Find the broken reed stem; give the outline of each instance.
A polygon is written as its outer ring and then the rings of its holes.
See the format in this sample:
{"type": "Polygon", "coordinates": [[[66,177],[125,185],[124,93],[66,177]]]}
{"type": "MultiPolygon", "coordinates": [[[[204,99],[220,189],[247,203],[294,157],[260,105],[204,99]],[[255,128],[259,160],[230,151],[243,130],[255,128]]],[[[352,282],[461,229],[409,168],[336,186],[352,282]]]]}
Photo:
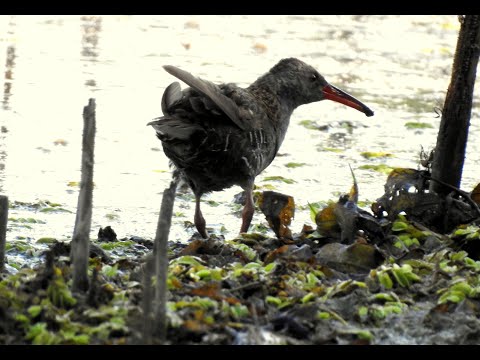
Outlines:
{"type": "Polygon", "coordinates": [[[176,190],[179,180],[175,170],[169,188],[164,190],[159,217],[158,221],[154,246],[155,268],[156,279],[155,296],[155,314],[156,324],[160,339],[162,343],[166,341],[167,325],[166,313],[167,291],[168,256],[167,257],[168,243],[168,238],[170,229],[176,190]]]}
{"type": "Polygon", "coordinates": [[[95,99],[90,98],[87,106],[84,107],[83,113],[84,127],[83,131],[82,148],[81,180],[74,231],[71,246],[71,261],[73,265],[73,283],[72,290],[75,292],[86,292],[88,289],[88,278],[89,240],[89,236],[91,227],[92,209],[93,185],[94,149],[94,144],[96,127],[95,110],[96,108],[95,99]]]}
{"type": "Polygon", "coordinates": [[[153,255],[150,259],[147,255],[147,259],[144,266],[143,289],[142,310],[143,308],[143,326],[142,330],[143,334],[143,345],[148,345],[152,343],[152,318],[151,314],[152,310],[152,278],[153,272],[154,260],[153,255]]]}
{"type": "Polygon", "coordinates": [[[0,273],[5,269],[5,256],[6,240],[6,236],[8,217],[8,197],[0,194],[0,273]]]}

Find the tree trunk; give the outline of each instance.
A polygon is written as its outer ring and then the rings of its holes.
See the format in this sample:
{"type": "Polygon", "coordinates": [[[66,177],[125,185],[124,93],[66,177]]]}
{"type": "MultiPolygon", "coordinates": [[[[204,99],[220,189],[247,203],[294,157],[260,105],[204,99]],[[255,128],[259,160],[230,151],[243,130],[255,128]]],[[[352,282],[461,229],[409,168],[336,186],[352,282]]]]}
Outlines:
{"type": "Polygon", "coordinates": [[[95,99],[89,99],[89,105],[84,107],[83,115],[84,123],[82,146],[82,155],[81,180],[74,232],[71,244],[71,255],[73,267],[73,283],[72,290],[78,292],[84,292],[88,290],[88,267],[90,235],[92,212],[93,182],[94,150],[94,144],[96,127],[95,118],[95,99]]]}
{"type": "MultiPolygon", "coordinates": [[[[465,15],[461,20],[461,27],[454,59],[451,81],[447,92],[437,141],[432,169],[432,178],[440,180],[455,187],[460,188],[470,121],[473,95],[477,67],[480,51],[480,15],[465,15]]],[[[433,180],[430,186],[430,190],[443,195],[447,194],[452,190],[433,180]]]]}

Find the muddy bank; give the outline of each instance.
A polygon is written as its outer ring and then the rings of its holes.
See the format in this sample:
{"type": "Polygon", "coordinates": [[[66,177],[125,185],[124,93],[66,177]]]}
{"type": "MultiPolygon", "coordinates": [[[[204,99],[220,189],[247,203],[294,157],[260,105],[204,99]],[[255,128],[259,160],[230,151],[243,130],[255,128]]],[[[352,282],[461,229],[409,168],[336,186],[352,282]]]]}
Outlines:
{"type": "MultiPolygon", "coordinates": [[[[341,242],[339,237],[321,235],[319,230],[306,226],[302,231],[280,239],[259,233],[247,233],[230,240],[214,234],[208,241],[193,237],[187,242],[169,242],[168,305],[168,323],[167,343],[172,344],[478,344],[480,328],[480,263],[477,259],[476,242],[480,236],[480,229],[474,224],[457,226],[448,233],[441,234],[409,220],[401,214],[393,222],[381,223],[384,236],[375,240],[373,233],[357,228],[353,242],[341,242]]],[[[99,230],[99,238],[92,241],[89,270],[90,288],[85,297],[71,294],[70,246],[68,242],[53,240],[41,257],[42,261],[35,269],[21,268],[13,274],[3,274],[0,284],[0,344],[159,344],[152,318],[144,318],[142,304],[145,287],[142,281],[146,264],[150,261],[153,241],[137,237],[117,239],[113,228],[99,230]]]]}

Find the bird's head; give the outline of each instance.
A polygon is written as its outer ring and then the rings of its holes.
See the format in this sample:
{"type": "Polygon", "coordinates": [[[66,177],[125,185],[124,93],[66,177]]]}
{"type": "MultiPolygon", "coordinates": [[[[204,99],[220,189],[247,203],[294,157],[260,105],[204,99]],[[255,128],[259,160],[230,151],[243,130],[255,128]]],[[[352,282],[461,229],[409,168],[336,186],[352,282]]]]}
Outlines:
{"type": "Polygon", "coordinates": [[[362,112],[369,116],[373,116],[373,111],[364,104],[349,94],[328,83],[323,76],[318,73],[313,67],[295,58],[285,58],[278,63],[263,77],[271,83],[272,87],[276,89],[277,95],[287,101],[290,101],[294,107],[326,99],[338,102],[362,112]]]}

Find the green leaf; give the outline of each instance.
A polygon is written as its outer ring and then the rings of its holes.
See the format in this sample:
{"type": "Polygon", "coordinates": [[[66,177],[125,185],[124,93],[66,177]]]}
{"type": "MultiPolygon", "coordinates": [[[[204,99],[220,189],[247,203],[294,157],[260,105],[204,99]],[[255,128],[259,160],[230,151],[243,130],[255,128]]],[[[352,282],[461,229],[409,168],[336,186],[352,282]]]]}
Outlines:
{"type": "Polygon", "coordinates": [[[451,291],[459,291],[466,295],[466,296],[470,296],[472,295],[474,291],[472,287],[466,282],[460,282],[455,284],[450,287],[451,291]]]}
{"type": "Polygon", "coordinates": [[[264,267],[265,272],[268,273],[272,272],[275,268],[277,263],[273,262],[268,264],[264,267]]]}
{"type": "Polygon", "coordinates": [[[330,313],[322,311],[320,311],[316,314],[316,318],[322,320],[326,320],[331,318],[331,317],[330,313]]]}
{"type": "Polygon", "coordinates": [[[314,300],[315,296],[315,294],[311,292],[310,292],[304,296],[301,300],[301,303],[304,304],[313,300],[314,300]]]}
{"type": "Polygon", "coordinates": [[[27,340],[32,340],[43,332],[46,331],[47,325],[45,322],[40,322],[31,326],[28,331],[25,337],[26,337],[27,340]]]}
{"type": "Polygon", "coordinates": [[[201,262],[202,261],[200,258],[193,256],[182,256],[175,259],[171,260],[170,264],[176,264],[189,265],[201,267],[203,266],[201,262]]]}
{"type": "Polygon", "coordinates": [[[272,304],[278,306],[280,306],[282,304],[282,300],[279,298],[271,296],[266,296],[265,301],[267,302],[265,303],[272,304]]]}
{"type": "Polygon", "coordinates": [[[318,206],[315,204],[308,203],[308,204],[310,211],[310,217],[313,223],[314,221],[314,224],[316,220],[316,216],[319,210],[320,210],[319,206],[318,206]]]}
{"type": "Polygon", "coordinates": [[[373,334],[370,331],[366,330],[361,330],[356,333],[359,339],[370,341],[372,341],[374,338],[373,334]]]}
{"type": "Polygon", "coordinates": [[[395,299],[391,294],[387,293],[377,293],[379,294],[375,294],[374,297],[375,299],[387,302],[388,301],[395,301],[395,299]]]}
{"type": "Polygon", "coordinates": [[[23,314],[16,313],[14,317],[15,320],[24,324],[28,324],[30,321],[30,319],[26,316],[23,314]]]}
{"type": "Polygon", "coordinates": [[[461,302],[465,299],[465,295],[463,292],[457,291],[448,291],[440,297],[438,303],[441,304],[448,302],[457,303],[461,302]]]}
{"type": "Polygon", "coordinates": [[[110,277],[114,277],[118,272],[118,264],[113,265],[115,266],[105,265],[103,266],[101,271],[105,276],[110,277]]]}
{"type": "Polygon", "coordinates": [[[371,312],[373,317],[376,319],[381,319],[379,320],[385,319],[386,315],[385,310],[382,308],[384,307],[374,307],[371,312]]]}
{"type": "Polygon", "coordinates": [[[403,287],[409,287],[412,282],[415,281],[419,281],[420,279],[417,275],[412,272],[412,268],[409,264],[405,264],[401,267],[400,268],[397,264],[393,264],[392,272],[399,285],[403,287]]]}
{"type": "Polygon", "coordinates": [[[315,286],[319,284],[320,282],[320,280],[312,273],[308,273],[307,276],[307,284],[310,286],[315,286]]]}
{"type": "Polygon", "coordinates": [[[358,314],[360,317],[364,317],[364,316],[368,315],[368,307],[364,306],[360,306],[358,310],[358,314]]]}
{"type": "Polygon", "coordinates": [[[450,257],[451,260],[452,258],[452,261],[461,261],[467,257],[468,255],[469,254],[465,251],[459,251],[459,252],[451,254],[450,257]]]}
{"type": "Polygon", "coordinates": [[[377,276],[381,285],[386,289],[391,289],[393,286],[393,282],[388,273],[384,271],[379,271],[381,272],[377,272],[377,276]]]}
{"type": "Polygon", "coordinates": [[[243,252],[244,255],[251,261],[253,261],[257,256],[257,252],[245,244],[235,244],[234,247],[243,252]]]}
{"type": "Polygon", "coordinates": [[[392,231],[401,231],[405,230],[410,226],[406,223],[401,221],[395,221],[392,226],[392,231]]]}
{"type": "Polygon", "coordinates": [[[73,344],[78,345],[88,345],[90,340],[89,336],[85,334],[80,334],[82,335],[77,335],[72,338],[71,340],[73,344]]]}
{"type": "Polygon", "coordinates": [[[39,305],[31,305],[27,310],[27,311],[32,318],[34,318],[38,316],[41,312],[42,311],[42,307],[39,305]]]}
{"type": "Polygon", "coordinates": [[[229,307],[230,311],[231,314],[237,319],[238,319],[251,316],[247,306],[242,304],[236,304],[229,307]]]}

